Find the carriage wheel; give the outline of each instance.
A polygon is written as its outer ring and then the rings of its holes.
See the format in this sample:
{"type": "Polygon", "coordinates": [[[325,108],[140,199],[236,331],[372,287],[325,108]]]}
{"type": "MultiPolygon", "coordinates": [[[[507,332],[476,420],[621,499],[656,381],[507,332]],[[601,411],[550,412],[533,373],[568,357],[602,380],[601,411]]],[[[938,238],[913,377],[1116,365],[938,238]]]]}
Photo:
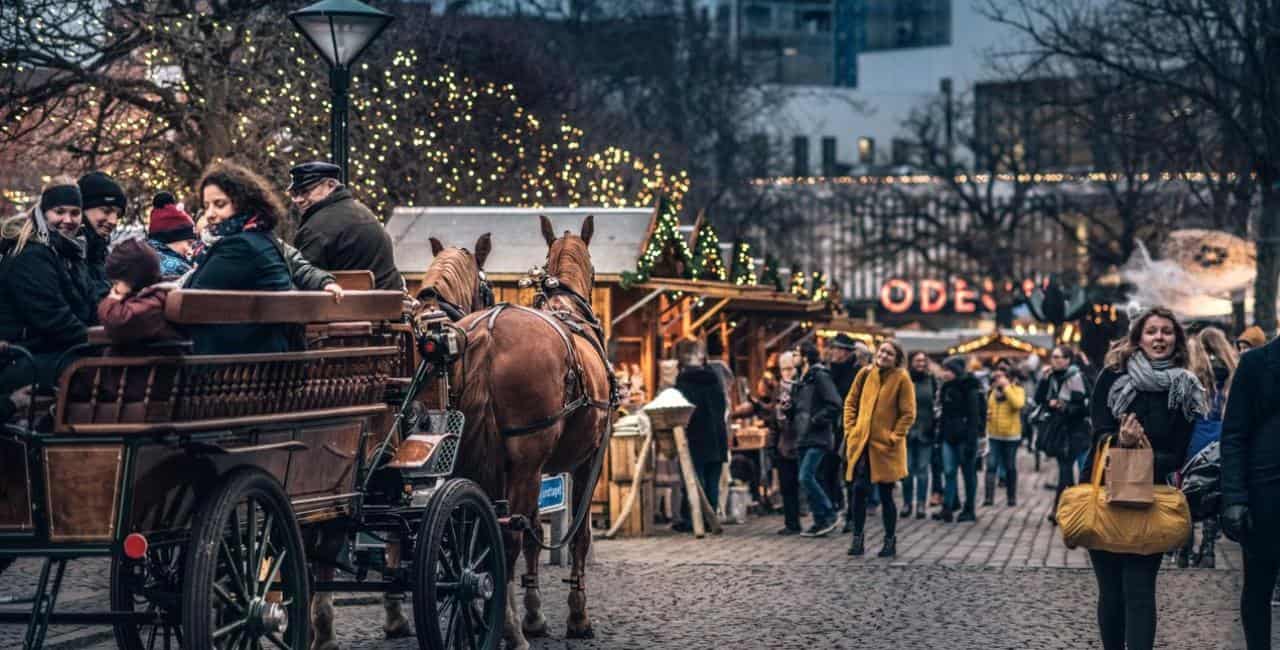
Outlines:
{"type": "Polygon", "coordinates": [[[310,589],[302,542],[289,500],[275,480],[259,470],[235,472],[199,510],[186,559],[182,621],[188,650],[279,648],[283,650],[308,650],[310,629],[309,612],[310,589]]]}
{"type": "Polygon", "coordinates": [[[152,621],[146,624],[118,623],[114,626],[116,645],[123,650],[175,650],[182,647],[182,542],[168,542],[147,548],[147,557],[138,561],[128,560],[118,555],[111,559],[111,611],[130,612],[144,611],[153,616],[152,621]]]}
{"type": "Polygon", "coordinates": [[[423,516],[416,542],[413,571],[415,575],[414,612],[420,647],[424,650],[496,650],[501,642],[506,602],[506,563],[501,530],[489,499],[477,485],[465,479],[451,479],[433,495],[423,516]]]}

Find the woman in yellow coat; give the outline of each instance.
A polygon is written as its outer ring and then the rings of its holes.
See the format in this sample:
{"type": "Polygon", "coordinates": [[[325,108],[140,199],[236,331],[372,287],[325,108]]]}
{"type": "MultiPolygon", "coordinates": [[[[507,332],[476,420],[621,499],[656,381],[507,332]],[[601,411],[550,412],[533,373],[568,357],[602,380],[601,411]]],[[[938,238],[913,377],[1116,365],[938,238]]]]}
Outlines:
{"type": "Polygon", "coordinates": [[[864,529],[868,498],[873,483],[879,492],[885,535],[879,557],[893,557],[896,553],[896,523],[898,515],[893,493],[895,484],[908,475],[907,456],[907,434],[916,416],[915,389],[905,366],[906,354],[896,341],[885,341],[876,351],[873,364],[860,370],[845,400],[844,413],[845,448],[848,468],[845,480],[854,481],[853,538],[847,554],[856,556],[864,554],[864,529]]]}

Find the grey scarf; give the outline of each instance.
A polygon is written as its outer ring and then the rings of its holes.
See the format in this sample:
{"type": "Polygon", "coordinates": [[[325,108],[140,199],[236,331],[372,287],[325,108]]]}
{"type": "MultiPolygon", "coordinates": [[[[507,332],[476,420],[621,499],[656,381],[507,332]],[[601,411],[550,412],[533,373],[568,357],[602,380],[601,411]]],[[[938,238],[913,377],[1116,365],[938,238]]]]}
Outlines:
{"type": "Polygon", "coordinates": [[[1139,392],[1168,392],[1168,409],[1182,413],[1190,422],[1208,413],[1206,392],[1196,377],[1186,369],[1173,367],[1169,360],[1150,361],[1143,352],[1138,351],[1131,356],[1126,365],[1126,372],[1115,381],[1108,395],[1107,406],[1115,417],[1121,418],[1139,392]]]}

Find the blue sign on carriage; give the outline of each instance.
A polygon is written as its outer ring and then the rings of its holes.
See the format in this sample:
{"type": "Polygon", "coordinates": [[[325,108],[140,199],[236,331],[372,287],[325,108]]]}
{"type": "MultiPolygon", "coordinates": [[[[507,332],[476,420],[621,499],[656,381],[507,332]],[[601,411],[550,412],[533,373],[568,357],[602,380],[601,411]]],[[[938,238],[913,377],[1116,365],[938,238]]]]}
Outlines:
{"type": "Polygon", "coordinates": [[[567,479],[568,475],[564,473],[552,476],[543,476],[541,480],[541,486],[538,503],[539,514],[547,514],[560,511],[566,508],[568,496],[566,492],[567,479]]]}

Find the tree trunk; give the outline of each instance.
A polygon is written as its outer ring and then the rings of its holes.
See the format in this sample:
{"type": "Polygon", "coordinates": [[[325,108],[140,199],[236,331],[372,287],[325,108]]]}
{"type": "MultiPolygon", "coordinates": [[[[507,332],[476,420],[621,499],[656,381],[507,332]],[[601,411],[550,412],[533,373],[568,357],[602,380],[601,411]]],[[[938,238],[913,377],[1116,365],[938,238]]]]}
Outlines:
{"type": "Polygon", "coordinates": [[[1255,321],[1267,334],[1269,338],[1275,335],[1277,324],[1276,302],[1278,284],[1280,284],[1280,188],[1277,188],[1275,174],[1266,172],[1261,180],[1262,198],[1262,209],[1255,233],[1255,239],[1257,246],[1257,273],[1254,290],[1255,295],[1254,314],[1255,321]]]}

